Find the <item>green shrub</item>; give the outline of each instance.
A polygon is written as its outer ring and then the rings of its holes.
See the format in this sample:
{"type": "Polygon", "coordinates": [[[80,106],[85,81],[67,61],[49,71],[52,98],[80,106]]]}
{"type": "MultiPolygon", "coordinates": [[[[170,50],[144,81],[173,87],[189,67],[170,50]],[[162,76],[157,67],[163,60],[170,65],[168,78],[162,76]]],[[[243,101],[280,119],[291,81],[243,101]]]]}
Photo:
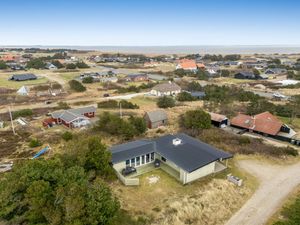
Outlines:
{"type": "Polygon", "coordinates": [[[76,66],[79,68],[91,68],[84,62],[80,62],[76,63],[76,66]]]}
{"type": "Polygon", "coordinates": [[[162,96],[164,97],[160,97],[157,102],[157,106],[160,108],[171,108],[175,106],[175,101],[172,97],[166,96],[162,96]]]}
{"type": "Polygon", "coordinates": [[[15,110],[12,114],[13,119],[15,119],[19,117],[25,117],[32,116],[33,114],[33,113],[32,109],[21,109],[23,110],[16,111],[15,110]]]}
{"type": "Polygon", "coordinates": [[[71,89],[77,92],[82,92],[86,91],[86,87],[82,85],[79,81],[75,80],[71,80],[70,82],[69,80],[69,85],[71,89]]]}
{"type": "Polygon", "coordinates": [[[55,108],[60,109],[70,109],[70,107],[67,102],[63,102],[61,101],[57,103],[57,107],[55,108]]]}
{"type": "Polygon", "coordinates": [[[103,101],[98,103],[98,108],[119,108],[121,103],[121,107],[124,109],[137,109],[140,107],[136,104],[133,104],[133,103],[126,100],[122,100],[119,102],[115,100],[109,100],[107,101],[103,101]]]}
{"type": "Polygon", "coordinates": [[[197,130],[202,129],[209,129],[211,126],[211,116],[207,113],[201,109],[197,109],[199,110],[191,110],[186,112],[182,117],[182,126],[187,129],[193,129],[197,130]]]}
{"type": "Polygon", "coordinates": [[[34,148],[42,145],[42,142],[40,140],[36,139],[31,139],[29,143],[29,147],[34,148]]]}
{"type": "Polygon", "coordinates": [[[73,138],[73,134],[71,132],[67,131],[62,134],[62,139],[66,141],[72,140],[73,138]]]}
{"type": "Polygon", "coordinates": [[[74,63],[70,63],[66,65],[66,69],[71,69],[69,70],[76,69],[77,68],[75,64],[74,63]]]}
{"type": "Polygon", "coordinates": [[[195,98],[189,93],[184,91],[184,92],[179,93],[177,96],[177,100],[180,101],[193,101],[197,99],[195,98]]]}
{"type": "Polygon", "coordinates": [[[93,83],[94,79],[93,77],[85,77],[82,79],[82,83],[93,83]]]}

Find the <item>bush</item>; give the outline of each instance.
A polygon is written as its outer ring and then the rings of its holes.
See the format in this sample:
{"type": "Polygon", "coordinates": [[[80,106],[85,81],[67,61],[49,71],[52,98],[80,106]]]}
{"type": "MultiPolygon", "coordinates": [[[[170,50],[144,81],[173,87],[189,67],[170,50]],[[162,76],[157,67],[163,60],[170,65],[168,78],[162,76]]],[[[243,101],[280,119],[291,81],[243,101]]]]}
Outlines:
{"type": "Polygon", "coordinates": [[[79,68],[91,68],[84,62],[79,62],[75,65],[79,68]]]}
{"type": "Polygon", "coordinates": [[[121,106],[123,109],[137,109],[140,107],[136,104],[132,104],[134,103],[124,100],[122,100],[119,102],[115,100],[109,100],[107,101],[99,102],[98,104],[98,108],[119,108],[120,106],[119,104],[121,104],[121,106]]]}
{"type": "Polygon", "coordinates": [[[57,107],[55,108],[60,109],[70,109],[70,107],[67,102],[63,102],[61,101],[57,103],[57,107]]]}
{"type": "Polygon", "coordinates": [[[184,92],[179,93],[177,96],[177,100],[180,101],[193,101],[197,99],[195,98],[189,93],[184,91],[184,92]]]}
{"type": "Polygon", "coordinates": [[[40,69],[44,69],[46,65],[45,61],[44,63],[43,60],[39,58],[34,58],[36,59],[31,59],[28,63],[27,61],[26,67],[29,68],[40,69]]]}
{"type": "Polygon", "coordinates": [[[13,120],[14,119],[21,117],[25,117],[32,116],[33,114],[33,113],[32,109],[21,109],[23,110],[15,111],[12,113],[13,120]]]}
{"type": "Polygon", "coordinates": [[[94,79],[93,77],[85,77],[84,79],[83,77],[82,83],[93,83],[94,79]]]}
{"type": "Polygon", "coordinates": [[[7,69],[7,66],[5,62],[0,60],[0,70],[7,69]]]}
{"type": "Polygon", "coordinates": [[[73,138],[73,134],[71,132],[67,131],[62,134],[62,139],[66,141],[72,140],[73,138]]]}
{"type": "Polygon", "coordinates": [[[128,120],[121,118],[117,115],[112,114],[107,112],[104,112],[100,117],[100,118],[95,127],[96,130],[102,131],[112,135],[122,136],[125,140],[128,140],[132,138],[136,135],[140,135],[146,131],[146,125],[143,119],[144,118],[136,117],[130,117],[128,120]]]}
{"type": "Polygon", "coordinates": [[[71,89],[77,92],[82,92],[86,91],[86,87],[84,87],[81,83],[76,80],[71,80],[70,82],[69,80],[69,85],[71,89]]]}
{"type": "Polygon", "coordinates": [[[41,141],[37,139],[31,139],[29,143],[29,147],[34,148],[42,145],[41,141]]]}
{"type": "Polygon", "coordinates": [[[76,69],[77,68],[75,64],[74,63],[70,63],[66,65],[66,69],[71,69],[69,70],[76,69]]]}
{"type": "Polygon", "coordinates": [[[164,97],[160,97],[157,102],[157,106],[160,108],[171,108],[175,106],[175,101],[172,97],[166,96],[162,96],[164,97]]]}
{"type": "Polygon", "coordinates": [[[196,130],[203,129],[209,129],[211,126],[211,119],[210,115],[201,109],[197,109],[199,110],[195,110],[187,111],[182,117],[182,126],[187,129],[192,129],[196,130]]]}

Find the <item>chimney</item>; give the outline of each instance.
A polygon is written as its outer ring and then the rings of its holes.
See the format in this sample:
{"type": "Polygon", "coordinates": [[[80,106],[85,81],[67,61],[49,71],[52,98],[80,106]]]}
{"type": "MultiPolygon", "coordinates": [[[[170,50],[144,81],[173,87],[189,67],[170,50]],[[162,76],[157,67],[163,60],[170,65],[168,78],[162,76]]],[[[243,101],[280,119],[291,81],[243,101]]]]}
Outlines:
{"type": "Polygon", "coordinates": [[[182,140],[178,138],[175,138],[175,140],[174,138],[172,142],[174,146],[178,146],[178,145],[182,144],[182,140]]]}

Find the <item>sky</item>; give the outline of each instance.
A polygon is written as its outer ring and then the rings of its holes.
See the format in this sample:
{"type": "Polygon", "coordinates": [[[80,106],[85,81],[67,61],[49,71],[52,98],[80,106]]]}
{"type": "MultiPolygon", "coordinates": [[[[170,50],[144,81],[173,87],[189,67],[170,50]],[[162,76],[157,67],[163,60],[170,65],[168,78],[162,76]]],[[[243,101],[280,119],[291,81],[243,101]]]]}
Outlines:
{"type": "Polygon", "coordinates": [[[294,0],[105,0],[11,0],[0,1],[0,45],[71,45],[94,46],[162,46],[185,45],[288,45],[300,46],[300,0],[294,0]]]}

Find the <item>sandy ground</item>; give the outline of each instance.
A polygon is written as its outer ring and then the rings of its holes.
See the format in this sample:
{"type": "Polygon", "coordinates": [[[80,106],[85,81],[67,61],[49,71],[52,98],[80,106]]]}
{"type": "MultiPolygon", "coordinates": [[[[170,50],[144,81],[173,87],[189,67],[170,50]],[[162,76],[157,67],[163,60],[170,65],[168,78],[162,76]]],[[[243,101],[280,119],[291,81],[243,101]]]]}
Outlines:
{"type": "Polygon", "coordinates": [[[299,173],[300,169],[300,162],[292,165],[287,166],[275,165],[268,164],[252,160],[243,160],[238,163],[240,168],[244,169],[251,174],[257,177],[260,182],[259,187],[254,194],[246,203],[225,225],[254,225],[261,225],[265,224],[272,215],[281,207],[284,200],[293,189],[297,187],[300,183],[300,177],[299,173]]]}

